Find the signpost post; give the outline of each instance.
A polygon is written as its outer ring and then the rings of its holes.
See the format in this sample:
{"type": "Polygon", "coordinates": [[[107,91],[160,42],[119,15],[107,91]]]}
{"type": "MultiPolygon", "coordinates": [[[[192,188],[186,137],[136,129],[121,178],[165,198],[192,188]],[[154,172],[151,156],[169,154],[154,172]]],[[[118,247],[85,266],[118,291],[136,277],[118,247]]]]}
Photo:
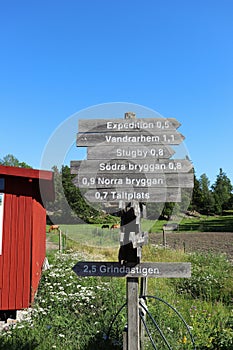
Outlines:
{"type": "Polygon", "coordinates": [[[121,218],[121,234],[118,262],[80,262],[75,265],[74,270],[79,276],[111,276],[127,278],[127,307],[128,317],[127,350],[140,350],[139,303],[139,277],[142,277],[143,284],[142,289],[146,288],[145,281],[147,277],[191,277],[191,266],[187,263],[140,263],[142,246],[147,243],[148,237],[147,232],[141,232],[140,221],[145,203],[152,202],[181,202],[181,188],[193,188],[193,182],[192,163],[186,159],[169,159],[175,154],[171,146],[178,145],[184,140],[184,136],[175,130],[181,125],[176,119],[171,118],[167,119],[161,118],[152,119],[148,118],[136,119],[136,115],[130,112],[125,114],[125,119],[112,119],[79,120],[79,132],[77,136],[77,147],[87,147],[87,160],[71,162],[71,173],[76,175],[73,183],[83,191],[84,197],[91,203],[98,203],[105,207],[110,206],[117,207],[121,218]]]}

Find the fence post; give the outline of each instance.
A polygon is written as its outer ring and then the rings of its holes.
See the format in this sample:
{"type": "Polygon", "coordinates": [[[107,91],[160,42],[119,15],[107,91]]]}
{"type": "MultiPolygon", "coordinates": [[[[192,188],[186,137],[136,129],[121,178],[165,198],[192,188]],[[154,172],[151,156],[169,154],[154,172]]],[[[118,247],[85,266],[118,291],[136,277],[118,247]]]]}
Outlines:
{"type": "Polygon", "coordinates": [[[163,226],[163,246],[166,250],[167,245],[166,236],[166,230],[163,226]]]}
{"type": "Polygon", "coordinates": [[[62,253],[62,232],[59,228],[59,252],[62,253]]]}

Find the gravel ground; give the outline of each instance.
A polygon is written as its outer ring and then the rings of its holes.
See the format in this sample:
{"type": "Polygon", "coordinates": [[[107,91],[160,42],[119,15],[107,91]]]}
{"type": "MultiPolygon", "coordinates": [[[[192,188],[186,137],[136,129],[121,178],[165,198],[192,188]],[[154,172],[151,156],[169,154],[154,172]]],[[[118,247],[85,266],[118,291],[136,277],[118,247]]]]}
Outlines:
{"type": "Polygon", "coordinates": [[[3,331],[7,331],[11,328],[15,326],[15,325],[23,320],[30,320],[31,316],[32,308],[28,308],[28,309],[17,311],[17,315],[16,319],[15,319],[8,318],[7,321],[8,322],[0,321],[0,332],[3,331]]]}

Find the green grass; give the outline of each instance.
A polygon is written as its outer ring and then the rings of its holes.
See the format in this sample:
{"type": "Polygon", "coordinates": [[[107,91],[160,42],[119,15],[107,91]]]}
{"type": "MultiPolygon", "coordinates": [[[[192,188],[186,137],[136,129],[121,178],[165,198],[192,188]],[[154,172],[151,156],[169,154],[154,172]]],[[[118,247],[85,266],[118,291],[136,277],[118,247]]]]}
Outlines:
{"type": "Polygon", "coordinates": [[[182,221],[179,226],[179,230],[182,231],[189,231],[210,232],[233,232],[233,215],[227,216],[206,217],[202,217],[199,219],[188,219],[182,220],[182,221]]]}
{"type": "MultiPolygon", "coordinates": [[[[30,318],[0,334],[0,350],[45,350],[50,349],[65,350],[122,350],[122,331],[126,323],[126,309],[122,310],[113,325],[109,340],[105,338],[115,314],[124,303],[126,295],[126,284],[124,278],[77,277],[72,270],[72,266],[79,260],[92,260],[96,258],[96,252],[93,248],[75,243],[73,250],[61,255],[50,250],[48,257],[51,265],[50,269],[44,272],[30,318]]],[[[197,350],[233,350],[233,329],[231,300],[232,296],[232,278],[233,268],[224,255],[187,254],[148,246],[144,250],[145,261],[192,261],[192,279],[180,279],[152,278],[148,279],[148,294],[162,299],[171,304],[186,320],[195,339],[197,350]]],[[[191,350],[191,342],[187,330],[172,309],[159,300],[149,299],[148,304],[149,311],[161,328],[173,349],[180,350],[184,349],[191,350]]],[[[167,349],[158,333],[147,316],[147,323],[158,349],[163,350],[167,349]]],[[[116,249],[110,248],[102,248],[102,260],[112,259],[112,255],[103,254],[108,251],[113,253],[116,249]]],[[[146,337],[145,342],[145,350],[153,350],[146,337]]]]}
{"type": "MultiPolygon", "coordinates": [[[[78,242],[85,245],[104,247],[115,247],[119,245],[119,229],[101,229],[101,225],[89,224],[77,224],[75,225],[60,225],[60,228],[63,234],[69,239],[75,242],[78,242]]],[[[50,233],[51,240],[58,243],[58,235],[55,231],[55,233],[50,233]]]]}
{"type": "MultiPolygon", "coordinates": [[[[75,225],[60,225],[61,230],[67,237],[69,239],[75,242],[85,245],[103,247],[115,247],[119,246],[119,230],[101,229],[102,224],[77,224],[75,225]]],[[[199,218],[184,218],[179,222],[179,232],[233,232],[233,215],[227,215],[223,216],[202,216],[199,218]]],[[[164,220],[154,220],[141,219],[141,227],[142,231],[153,232],[162,232],[163,227],[168,222],[164,220]]],[[[50,238],[53,242],[58,243],[58,235],[54,233],[49,234],[50,238]]],[[[48,225],[47,230],[48,232],[48,225]]]]}
{"type": "MultiPolygon", "coordinates": [[[[179,231],[182,232],[190,232],[188,231],[195,232],[233,232],[233,215],[228,215],[224,216],[202,216],[199,218],[184,218],[179,222],[178,220],[179,226],[179,231]]],[[[162,232],[163,225],[167,223],[167,221],[159,220],[153,223],[152,225],[152,222],[150,222],[151,227],[149,231],[152,232],[162,232]]]]}

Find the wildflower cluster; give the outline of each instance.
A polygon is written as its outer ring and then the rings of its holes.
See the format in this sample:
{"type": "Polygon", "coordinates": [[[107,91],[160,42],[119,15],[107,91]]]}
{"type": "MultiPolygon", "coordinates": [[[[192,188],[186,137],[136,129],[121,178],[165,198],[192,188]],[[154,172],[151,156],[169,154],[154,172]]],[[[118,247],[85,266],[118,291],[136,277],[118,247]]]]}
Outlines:
{"type": "MultiPolygon", "coordinates": [[[[86,278],[80,278],[72,271],[72,267],[80,260],[86,259],[83,255],[74,252],[70,252],[66,254],[56,254],[49,269],[43,273],[43,274],[33,308],[30,314],[30,318],[17,324],[6,332],[0,334],[0,349],[20,349],[28,343],[29,348],[46,349],[68,349],[82,350],[94,339],[102,339],[105,332],[106,334],[111,320],[120,304],[124,302],[124,290],[113,280],[103,280],[99,278],[90,277],[86,278]]],[[[122,325],[118,328],[122,330],[122,325]]]]}
{"type": "Polygon", "coordinates": [[[94,280],[86,280],[78,278],[73,272],[72,268],[77,261],[78,256],[75,252],[74,254],[61,254],[57,255],[55,264],[50,266],[49,270],[45,272],[41,281],[38,295],[36,301],[37,305],[44,310],[52,309],[58,305],[60,308],[67,307],[74,312],[78,312],[86,307],[89,308],[94,308],[93,301],[95,300],[96,294],[99,291],[106,288],[106,283],[99,281],[98,286],[94,280]]]}
{"type": "MultiPolygon", "coordinates": [[[[0,332],[0,350],[7,349],[15,350],[32,349],[42,350],[46,349],[71,350],[96,349],[115,350],[122,349],[122,331],[126,324],[126,309],[119,314],[111,329],[111,341],[107,336],[111,322],[119,309],[125,302],[125,280],[117,278],[85,277],[79,277],[72,271],[72,267],[79,261],[88,260],[89,256],[75,252],[68,252],[64,254],[56,254],[49,259],[50,268],[43,273],[38,292],[32,309],[23,311],[22,321],[8,325],[4,331],[0,332]]],[[[159,297],[147,300],[147,308],[157,324],[157,328],[148,313],[146,320],[148,328],[158,347],[164,349],[164,341],[159,335],[158,326],[162,331],[170,345],[179,350],[185,349],[189,350],[193,349],[191,339],[188,330],[192,332],[196,345],[197,350],[215,349],[228,350],[233,349],[233,312],[230,316],[230,311],[232,307],[232,279],[230,279],[232,268],[224,256],[217,256],[193,254],[189,256],[192,266],[192,279],[162,280],[163,288],[158,288],[159,281],[151,281],[155,287],[149,294],[159,297]],[[182,314],[187,323],[185,326],[170,307],[165,303],[161,302],[160,298],[170,303],[182,314]]],[[[150,349],[149,341],[145,341],[145,349],[150,349]]]]}
{"type": "MultiPolygon", "coordinates": [[[[196,340],[197,349],[213,349],[211,350],[221,349],[228,350],[233,349],[233,323],[230,317],[226,315],[224,307],[218,304],[218,308],[214,305],[211,306],[209,303],[203,303],[203,302],[197,305],[199,306],[193,305],[190,309],[190,315],[192,326],[193,333],[196,340]]],[[[233,315],[233,309],[232,311],[232,317],[233,315]]]]}
{"type": "Polygon", "coordinates": [[[233,277],[233,268],[232,264],[228,261],[225,255],[203,254],[198,253],[194,254],[189,254],[189,260],[192,265],[192,277],[188,279],[177,280],[176,283],[177,293],[189,293],[192,297],[215,302],[216,301],[222,301],[227,304],[231,303],[233,296],[233,291],[231,281],[233,277]]]}

